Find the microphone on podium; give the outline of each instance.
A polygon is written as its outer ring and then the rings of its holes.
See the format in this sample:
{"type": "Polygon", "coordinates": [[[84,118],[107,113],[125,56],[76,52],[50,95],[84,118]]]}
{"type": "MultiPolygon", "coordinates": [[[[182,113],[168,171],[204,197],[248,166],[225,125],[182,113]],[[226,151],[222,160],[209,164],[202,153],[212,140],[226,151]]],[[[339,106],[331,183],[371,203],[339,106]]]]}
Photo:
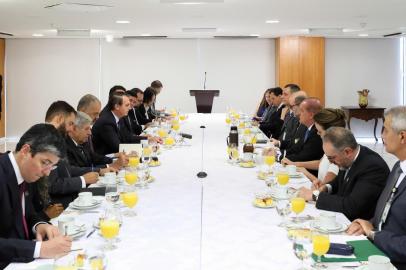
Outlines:
{"type": "Polygon", "coordinates": [[[205,74],[204,81],[204,90],[206,90],[206,82],[207,72],[203,73],[205,74]]]}

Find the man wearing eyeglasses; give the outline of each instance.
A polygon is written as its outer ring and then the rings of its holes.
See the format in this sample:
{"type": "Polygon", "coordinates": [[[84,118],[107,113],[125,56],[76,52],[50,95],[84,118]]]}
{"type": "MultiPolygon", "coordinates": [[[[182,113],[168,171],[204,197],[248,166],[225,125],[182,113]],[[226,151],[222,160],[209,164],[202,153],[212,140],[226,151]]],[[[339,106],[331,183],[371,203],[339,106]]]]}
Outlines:
{"type": "Polygon", "coordinates": [[[57,228],[47,223],[38,216],[35,211],[26,188],[27,184],[36,182],[40,178],[48,175],[54,166],[64,154],[65,150],[63,139],[58,132],[53,126],[46,124],[37,124],[29,129],[21,138],[16,147],[15,151],[0,156],[0,215],[2,219],[0,223],[0,269],[2,269],[11,262],[28,262],[36,258],[52,258],[63,255],[70,251],[71,245],[71,239],[65,236],[61,236],[57,228]],[[34,239],[38,240],[36,242],[32,241],[34,239]]]}
{"type": "Polygon", "coordinates": [[[340,171],[334,180],[328,184],[322,186],[316,190],[312,190],[304,188],[300,190],[299,195],[309,201],[316,201],[316,207],[319,209],[333,211],[342,213],[351,221],[357,218],[368,219],[372,217],[374,212],[377,201],[385,185],[387,177],[389,173],[389,169],[385,161],[375,152],[366,147],[359,145],[356,141],[351,131],[341,127],[332,127],[328,129],[323,137],[323,149],[329,161],[339,167],[340,171]]]}

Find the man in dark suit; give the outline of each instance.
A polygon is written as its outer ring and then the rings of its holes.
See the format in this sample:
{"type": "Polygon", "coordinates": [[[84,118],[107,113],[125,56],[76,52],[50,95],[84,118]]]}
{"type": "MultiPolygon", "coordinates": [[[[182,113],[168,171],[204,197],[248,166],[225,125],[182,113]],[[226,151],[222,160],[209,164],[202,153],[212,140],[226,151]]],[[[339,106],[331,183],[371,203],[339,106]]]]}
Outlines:
{"type": "Polygon", "coordinates": [[[347,233],[353,235],[365,234],[390,258],[392,263],[400,270],[406,270],[406,217],[405,213],[406,205],[406,129],[405,121],[406,117],[406,106],[391,108],[385,114],[384,129],[382,135],[386,151],[396,156],[399,160],[394,166],[389,176],[388,176],[386,185],[379,198],[376,206],[373,218],[369,220],[357,219],[349,226],[347,233]]]}
{"type": "Polygon", "coordinates": [[[320,102],[317,98],[307,98],[301,102],[299,107],[300,111],[300,123],[306,127],[303,135],[299,138],[295,138],[293,142],[286,149],[286,156],[289,160],[294,161],[308,161],[320,159],[323,156],[322,141],[320,137],[317,133],[317,130],[315,126],[313,117],[317,113],[322,109],[320,102]]]}
{"type": "Polygon", "coordinates": [[[91,134],[91,127],[92,119],[85,113],[78,111],[75,120],[74,125],[68,136],[66,137],[67,153],[68,160],[71,165],[79,167],[91,167],[102,175],[107,172],[115,172],[121,169],[126,163],[127,157],[122,153],[118,153],[118,159],[113,162],[112,158],[107,157],[96,152],[91,151],[88,141],[88,139],[91,134]]]}
{"type": "Polygon", "coordinates": [[[334,180],[330,184],[324,185],[317,190],[301,189],[300,195],[309,201],[314,200],[318,209],[341,212],[351,221],[358,218],[368,219],[372,217],[375,209],[376,203],[386,183],[386,179],[389,173],[389,169],[385,161],[375,152],[366,147],[358,145],[351,131],[341,127],[331,127],[326,132],[323,138],[323,148],[326,155],[330,162],[335,164],[340,167],[340,171],[334,180]]]}
{"type": "Polygon", "coordinates": [[[129,99],[126,94],[120,93],[116,93],[111,96],[107,105],[108,110],[102,111],[100,117],[93,126],[92,131],[93,144],[96,152],[104,155],[119,152],[119,143],[140,143],[141,140],[147,139],[152,141],[156,141],[155,137],[145,136],[136,136],[130,132],[124,121],[120,121],[122,118],[127,116],[130,108],[130,104],[129,99]]]}
{"type": "Polygon", "coordinates": [[[275,109],[273,112],[267,113],[263,120],[260,123],[259,128],[264,132],[266,136],[271,137],[279,137],[283,123],[283,120],[281,120],[281,113],[285,105],[282,101],[282,90],[279,86],[275,88],[271,88],[269,93],[272,104],[275,109]]]}
{"type": "Polygon", "coordinates": [[[137,116],[136,111],[143,101],[143,93],[141,89],[137,88],[134,88],[126,92],[130,100],[130,109],[127,116],[130,128],[132,133],[136,135],[140,135],[142,132],[147,126],[143,125],[141,125],[139,121],[137,116]]]}
{"type": "Polygon", "coordinates": [[[99,99],[95,96],[90,94],[87,94],[81,98],[78,103],[77,107],[77,111],[83,112],[87,114],[92,120],[92,124],[96,123],[95,122],[98,118],[100,113],[101,107],[101,103],[99,99]]]}
{"type": "MultiPolygon", "coordinates": [[[[99,176],[98,172],[93,172],[91,167],[85,167],[83,168],[70,165],[67,159],[61,159],[58,163],[57,168],[50,173],[47,182],[47,186],[52,202],[62,203],[65,208],[67,207],[69,203],[75,199],[82,188],[86,188],[86,186],[97,182],[99,176]]],[[[66,137],[68,133],[72,131],[76,115],[74,108],[64,101],[56,101],[50,105],[46,113],[45,121],[50,124],[51,124],[60,132],[62,136],[66,137]]],[[[39,181],[47,181],[42,179],[39,181]]]]}
{"type": "Polygon", "coordinates": [[[60,236],[57,228],[40,219],[36,214],[33,208],[32,202],[27,193],[26,184],[36,182],[40,177],[48,175],[54,166],[63,155],[65,151],[63,139],[55,128],[47,124],[37,124],[30,128],[21,138],[16,147],[16,150],[0,156],[0,215],[2,219],[0,223],[0,269],[2,269],[11,262],[27,262],[31,261],[35,258],[53,258],[59,255],[63,255],[70,251],[71,245],[70,237],[60,236]],[[31,240],[37,238],[37,243],[31,240]]]}

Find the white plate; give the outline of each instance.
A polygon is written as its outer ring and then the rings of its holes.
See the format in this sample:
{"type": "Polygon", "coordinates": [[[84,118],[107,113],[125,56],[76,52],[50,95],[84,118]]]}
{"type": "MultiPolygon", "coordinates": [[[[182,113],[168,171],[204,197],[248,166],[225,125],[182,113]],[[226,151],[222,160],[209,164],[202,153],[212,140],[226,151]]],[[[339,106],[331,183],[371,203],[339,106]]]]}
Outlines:
{"type": "Polygon", "coordinates": [[[99,202],[101,201],[95,200],[97,199],[92,198],[92,201],[88,204],[83,204],[79,203],[78,199],[75,199],[73,202],[74,206],[81,207],[90,207],[94,206],[101,203],[99,202]]]}
{"type": "Polygon", "coordinates": [[[75,201],[69,204],[70,207],[74,209],[81,210],[86,210],[95,208],[101,205],[101,201],[95,200],[93,201],[96,202],[91,205],[85,206],[81,205],[77,205],[75,202],[75,201]]]}
{"type": "Polygon", "coordinates": [[[255,163],[240,162],[239,161],[238,165],[243,168],[254,168],[256,166],[255,163]],[[248,166],[246,165],[251,164],[248,166]]]}
{"type": "Polygon", "coordinates": [[[255,206],[255,207],[264,209],[273,208],[276,206],[275,202],[273,201],[271,205],[267,206],[260,206],[255,203],[255,201],[253,201],[253,206],[255,206]]]}
{"type": "Polygon", "coordinates": [[[336,226],[333,228],[325,228],[321,227],[318,221],[316,220],[312,222],[311,222],[310,226],[313,228],[322,232],[331,233],[343,232],[344,231],[347,229],[347,226],[343,224],[336,222],[336,226]]]}
{"type": "MultiPolygon", "coordinates": [[[[369,270],[369,269],[368,265],[362,265],[356,268],[354,269],[357,270],[369,270]]],[[[392,268],[391,269],[395,270],[396,269],[392,264],[392,268]]]]}

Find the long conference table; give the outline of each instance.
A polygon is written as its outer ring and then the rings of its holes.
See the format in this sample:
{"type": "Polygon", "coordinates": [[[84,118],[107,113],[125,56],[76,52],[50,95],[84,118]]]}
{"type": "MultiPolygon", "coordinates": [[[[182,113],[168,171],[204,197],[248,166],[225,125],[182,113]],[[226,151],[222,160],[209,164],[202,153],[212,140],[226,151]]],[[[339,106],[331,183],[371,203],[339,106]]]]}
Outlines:
{"type": "MultiPolygon", "coordinates": [[[[263,180],[257,179],[256,169],[233,166],[227,162],[226,139],[230,129],[225,123],[225,114],[190,114],[188,119],[181,125],[181,132],[190,133],[194,138],[188,142],[189,146],[184,146],[162,151],[160,156],[161,166],[152,168],[151,173],[156,179],[148,188],[138,190],[139,201],[135,208],[137,217],[124,217],[119,236],[121,241],[116,244],[118,249],[105,252],[108,260],[108,269],[139,269],[220,270],[231,269],[235,270],[292,269],[298,269],[301,263],[294,255],[291,242],[287,237],[286,229],[276,226],[282,221],[274,208],[262,209],[254,207],[252,203],[256,192],[268,190],[263,180]],[[208,174],[207,178],[199,179],[196,175],[201,169],[202,135],[201,125],[205,126],[203,147],[204,151],[204,169],[208,174]]],[[[94,233],[89,238],[83,237],[73,244],[85,248],[101,249],[105,241],[98,233],[94,233]]],[[[97,209],[98,213],[84,213],[76,214],[76,221],[86,223],[87,233],[92,230],[92,225],[103,212],[103,206],[97,209]]],[[[23,269],[34,269],[45,264],[52,264],[52,260],[39,259],[27,264],[12,263],[6,269],[10,270],[23,269]]],[[[318,216],[318,212],[312,204],[306,204],[304,215],[318,216]]],[[[342,214],[337,213],[337,220],[346,223],[350,223],[342,214]]]]}

